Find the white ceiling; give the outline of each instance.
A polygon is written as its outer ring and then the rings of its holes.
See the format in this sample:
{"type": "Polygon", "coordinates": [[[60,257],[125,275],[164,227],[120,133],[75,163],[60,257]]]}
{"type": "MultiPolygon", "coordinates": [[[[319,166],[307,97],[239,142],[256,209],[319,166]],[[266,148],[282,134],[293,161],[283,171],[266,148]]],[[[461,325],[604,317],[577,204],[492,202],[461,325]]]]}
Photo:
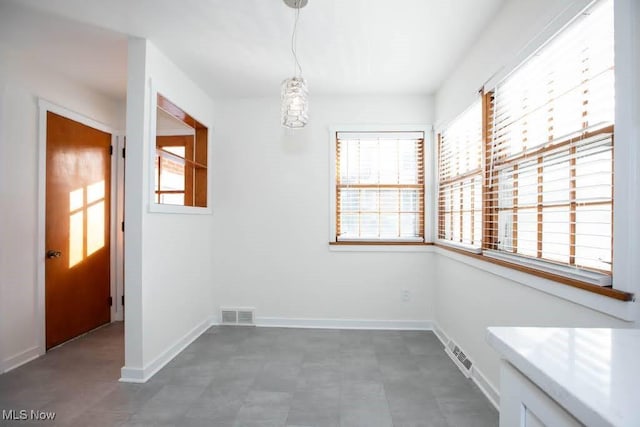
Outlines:
{"type": "MultiPolygon", "coordinates": [[[[294,73],[290,42],[294,11],[277,0],[0,0],[0,41],[27,52],[36,59],[116,98],[123,98],[126,90],[126,34],[147,37],[212,96],[261,96],[278,94],[280,81],[294,73]]],[[[435,91],[465,53],[505,0],[309,0],[309,5],[301,10],[298,37],[298,53],[310,91],[315,94],[429,94],[435,91]]]]}

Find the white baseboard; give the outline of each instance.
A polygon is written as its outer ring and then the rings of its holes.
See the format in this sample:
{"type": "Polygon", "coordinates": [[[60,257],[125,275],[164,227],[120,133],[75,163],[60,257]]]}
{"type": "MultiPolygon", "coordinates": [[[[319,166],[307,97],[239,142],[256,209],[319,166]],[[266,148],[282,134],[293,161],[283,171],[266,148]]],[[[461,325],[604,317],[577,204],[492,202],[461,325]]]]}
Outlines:
{"type": "Polygon", "coordinates": [[[41,355],[39,346],[35,346],[30,348],[8,358],[2,361],[0,365],[0,373],[5,373],[17,368],[35,359],[41,355]]]}
{"type": "Polygon", "coordinates": [[[310,328],[327,329],[360,329],[383,330],[432,330],[433,322],[429,320],[375,320],[353,319],[323,319],[301,318],[255,317],[255,326],[262,327],[310,328]]]}
{"type": "MultiPolygon", "coordinates": [[[[498,390],[477,367],[475,362],[471,369],[470,377],[478,387],[482,391],[493,406],[498,410],[499,410],[500,395],[498,390]]],[[[433,330],[435,334],[443,344],[445,347],[445,351],[450,340],[449,336],[445,333],[435,321],[433,325],[433,330]]],[[[469,358],[473,361],[473,357],[469,358]]]]}
{"type": "Polygon", "coordinates": [[[500,398],[499,391],[493,386],[482,372],[477,369],[475,365],[472,368],[472,372],[471,376],[476,384],[485,395],[495,408],[499,411],[499,406],[500,398]]]}
{"type": "Polygon", "coordinates": [[[212,317],[202,322],[178,340],[152,361],[142,368],[129,367],[125,366],[121,368],[121,375],[120,382],[145,383],[156,373],[194,341],[211,326],[217,324],[217,321],[212,317]]]}

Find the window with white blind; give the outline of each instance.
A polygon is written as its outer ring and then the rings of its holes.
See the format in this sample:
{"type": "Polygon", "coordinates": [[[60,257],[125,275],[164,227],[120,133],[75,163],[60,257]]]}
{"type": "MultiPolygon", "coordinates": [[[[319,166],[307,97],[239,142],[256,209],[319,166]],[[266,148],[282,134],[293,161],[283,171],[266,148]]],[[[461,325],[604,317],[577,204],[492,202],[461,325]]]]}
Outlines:
{"type": "Polygon", "coordinates": [[[336,132],[335,137],[335,198],[335,221],[336,241],[395,242],[424,242],[424,196],[425,192],[424,167],[424,132],[336,132]]]}
{"type": "Polygon", "coordinates": [[[483,177],[482,162],[482,109],[481,98],[440,132],[438,142],[438,240],[463,246],[480,250],[482,239],[482,181],[483,177]]]}
{"type": "Polygon", "coordinates": [[[612,194],[614,113],[613,0],[605,0],[598,3],[580,16],[504,80],[490,93],[486,116],[489,133],[486,164],[488,176],[483,247],[488,254],[508,254],[529,262],[545,261],[547,266],[561,265],[571,272],[590,271],[603,274],[586,274],[585,280],[602,285],[610,284],[612,257],[612,194]]]}

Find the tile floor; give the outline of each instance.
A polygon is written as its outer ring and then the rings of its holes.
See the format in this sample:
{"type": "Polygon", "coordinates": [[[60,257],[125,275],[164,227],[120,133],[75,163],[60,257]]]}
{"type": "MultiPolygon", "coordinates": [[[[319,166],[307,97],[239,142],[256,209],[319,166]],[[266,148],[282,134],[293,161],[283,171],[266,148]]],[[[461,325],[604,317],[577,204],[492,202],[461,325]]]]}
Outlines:
{"type": "MultiPolygon", "coordinates": [[[[465,379],[444,352],[442,345],[432,332],[292,329],[236,327],[212,327],[145,384],[127,384],[118,382],[120,368],[123,364],[123,323],[114,323],[55,349],[29,364],[0,376],[0,409],[56,411],[55,422],[39,421],[35,425],[108,426],[361,426],[412,426],[477,427],[498,425],[498,413],[470,380],[465,379]]],[[[29,421],[9,422],[0,418],[1,425],[28,425],[29,421]]]]}

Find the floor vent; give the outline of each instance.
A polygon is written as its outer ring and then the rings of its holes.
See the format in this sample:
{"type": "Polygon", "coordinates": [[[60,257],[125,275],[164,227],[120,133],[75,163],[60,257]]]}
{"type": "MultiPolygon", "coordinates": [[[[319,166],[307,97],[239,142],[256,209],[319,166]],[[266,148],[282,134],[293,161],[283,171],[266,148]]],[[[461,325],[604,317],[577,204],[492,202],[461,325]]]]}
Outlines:
{"type": "Polygon", "coordinates": [[[469,359],[467,357],[460,347],[451,340],[446,347],[446,351],[448,355],[449,355],[466,377],[470,377],[472,367],[474,363],[469,359]]]}
{"type": "Polygon", "coordinates": [[[229,308],[225,307],[221,309],[221,318],[222,324],[229,325],[254,325],[254,308],[229,308]]]}

